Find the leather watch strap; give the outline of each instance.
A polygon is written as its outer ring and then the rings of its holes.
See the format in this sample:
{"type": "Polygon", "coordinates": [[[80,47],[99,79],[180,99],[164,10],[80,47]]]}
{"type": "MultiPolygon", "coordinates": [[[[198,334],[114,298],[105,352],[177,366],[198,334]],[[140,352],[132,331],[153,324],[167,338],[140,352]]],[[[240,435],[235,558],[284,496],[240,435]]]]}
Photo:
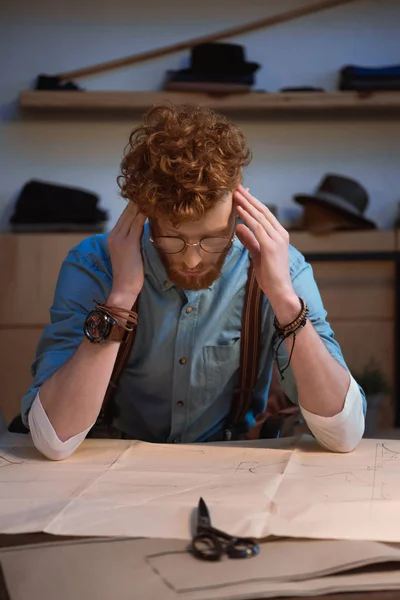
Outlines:
{"type": "Polygon", "coordinates": [[[126,329],[122,327],[117,324],[113,324],[111,327],[110,332],[108,336],[107,341],[114,341],[124,343],[128,338],[131,332],[131,329],[126,329]]]}

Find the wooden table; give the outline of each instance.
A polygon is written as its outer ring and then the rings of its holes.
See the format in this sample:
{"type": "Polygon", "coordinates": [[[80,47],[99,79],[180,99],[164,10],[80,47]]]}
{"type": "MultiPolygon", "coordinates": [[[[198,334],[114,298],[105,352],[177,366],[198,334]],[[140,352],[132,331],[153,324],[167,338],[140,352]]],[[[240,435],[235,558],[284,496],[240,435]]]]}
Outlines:
{"type": "MultiPolygon", "coordinates": [[[[56,536],[44,533],[34,533],[30,534],[18,534],[12,535],[0,534],[0,548],[25,545],[39,543],[48,543],[52,541],[60,542],[61,541],[76,540],[77,538],[73,536],[56,536]]],[[[395,591],[385,591],[345,593],[313,596],[308,597],[313,600],[400,600],[400,590],[395,591]]],[[[0,600],[11,600],[7,590],[3,574],[0,568],[0,600]]],[[[285,600],[304,600],[305,596],[299,597],[285,597],[285,600]]]]}

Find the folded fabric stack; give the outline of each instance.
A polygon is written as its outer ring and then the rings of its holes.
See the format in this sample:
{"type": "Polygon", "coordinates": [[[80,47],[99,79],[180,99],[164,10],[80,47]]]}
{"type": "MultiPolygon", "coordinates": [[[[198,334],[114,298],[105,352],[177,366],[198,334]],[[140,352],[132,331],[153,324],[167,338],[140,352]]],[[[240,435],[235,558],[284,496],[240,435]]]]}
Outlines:
{"type": "Polygon", "coordinates": [[[170,70],[166,72],[164,90],[195,91],[217,93],[240,93],[251,91],[251,86],[255,83],[254,76],[255,71],[261,66],[257,63],[245,61],[244,47],[236,44],[218,43],[204,43],[193,47],[191,53],[191,64],[189,68],[174,71],[170,70]]]}
{"type": "Polygon", "coordinates": [[[340,72],[339,89],[344,90],[373,91],[384,90],[388,91],[392,90],[400,90],[400,65],[389,66],[376,68],[363,67],[354,65],[350,65],[342,68],[340,72]]]}
{"type": "Polygon", "coordinates": [[[104,231],[107,218],[107,212],[102,210],[97,207],[99,199],[96,194],[81,189],[39,181],[31,180],[25,184],[17,200],[14,212],[10,220],[10,225],[13,232],[32,232],[45,231],[49,232],[72,231],[99,232],[104,231]]]}
{"type": "Polygon", "coordinates": [[[57,75],[53,75],[39,74],[36,79],[34,89],[38,90],[51,91],[83,91],[83,89],[71,81],[65,81],[57,75]]]}

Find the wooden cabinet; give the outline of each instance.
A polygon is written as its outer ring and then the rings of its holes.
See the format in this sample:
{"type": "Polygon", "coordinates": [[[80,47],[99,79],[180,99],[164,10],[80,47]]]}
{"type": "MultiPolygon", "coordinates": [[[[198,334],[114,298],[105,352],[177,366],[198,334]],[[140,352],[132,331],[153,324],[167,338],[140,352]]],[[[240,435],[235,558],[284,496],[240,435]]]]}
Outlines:
{"type": "MultiPolygon", "coordinates": [[[[319,237],[304,233],[291,233],[291,243],[306,255],[310,255],[315,277],[330,321],[348,364],[355,369],[362,369],[371,358],[375,359],[389,379],[390,385],[394,390],[395,359],[395,261],[336,261],[312,260],[313,255],[356,252],[393,252],[399,247],[395,231],[372,231],[340,233],[319,237]]],[[[0,375],[2,384],[0,408],[7,423],[20,411],[20,397],[30,385],[30,365],[34,358],[36,345],[44,326],[48,323],[55,285],[61,264],[70,249],[86,236],[79,234],[17,234],[0,236],[0,271],[3,290],[0,299],[0,346],[1,350],[0,375]]],[[[393,426],[394,400],[392,395],[386,398],[378,424],[380,428],[393,426]]]]}
{"type": "Polygon", "coordinates": [[[0,235],[0,276],[3,286],[0,302],[0,347],[1,351],[0,370],[1,391],[0,402],[0,409],[7,424],[20,412],[20,399],[31,383],[30,366],[35,356],[36,346],[44,327],[49,321],[49,309],[52,303],[55,285],[60,267],[69,250],[83,239],[83,235],[30,234],[0,235]]]}
{"type": "Polygon", "coordinates": [[[346,361],[350,368],[359,372],[372,360],[379,366],[386,377],[393,392],[385,397],[380,412],[377,425],[380,429],[394,426],[395,408],[395,321],[396,317],[395,288],[396,265],[394,260],[353,260],[348,260],[351,253],[384,253],[388,256],[399,248],[396,231],[362,231],[337,233],[321,237],[305,233],[293,233],[290,242],[309,257],[327,313],[327,317],[341,346],[346,361]],[[323,254],[347,255],[346,260],[323,260],[323,254]],[[314,261],[311,256],[319,254],[318,260],[314,261]]]}

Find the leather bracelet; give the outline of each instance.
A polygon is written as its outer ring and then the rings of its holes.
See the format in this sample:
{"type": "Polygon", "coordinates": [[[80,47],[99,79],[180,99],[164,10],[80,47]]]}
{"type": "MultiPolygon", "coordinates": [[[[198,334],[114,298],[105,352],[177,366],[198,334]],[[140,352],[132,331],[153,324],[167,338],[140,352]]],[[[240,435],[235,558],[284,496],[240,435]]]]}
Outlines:
{"type": "Polygon", "coordinates": [[[137,325],[138,317],[137,313],[133,311],[126,309],[118,307],[110,306],[100,303],[95,300],[93,300],[96,304],[96,308],[109,316],[116,321],[118,325],[127,331],[131,331],[133,327],[137,325]],[[125,321],[121,321],[122,318],[125,321]]]}
{"type": "Polygon", "coordinates": [[[303,299],[300,296],[299,298],[301,305],[301,309],[299,313],[295,319],[288,324],[284,326],[280,324],[275,315],[274,320],[274,326],[277,333],[279,337],[283,337],[284,335],[295,331],[305,324],[304,320],[306,321],[308,317],[309,313],[309,309],[307,305],[303,299]]]}
{"type": "Polygon", "coordinates": [[[274,352],[278,370],[282,380],[284,380],[284,373],[290,364],[295,344],[297,332],[305,326],[307,322],[309,313],[309,308],[303,299],[299,297],[301,304],[301,309],[297,317],[290,323],[285,326],[281,326],[275,316],[274,321],[275,332],[273,340],[273,345],[275,345],[277,338],[281,339],[274,352]],[[292,347],[289,356],[287,364],[283,367],[280,366],[279,361],[279,349],[282,343],[291,336],[293,337],[292,347]]]}

